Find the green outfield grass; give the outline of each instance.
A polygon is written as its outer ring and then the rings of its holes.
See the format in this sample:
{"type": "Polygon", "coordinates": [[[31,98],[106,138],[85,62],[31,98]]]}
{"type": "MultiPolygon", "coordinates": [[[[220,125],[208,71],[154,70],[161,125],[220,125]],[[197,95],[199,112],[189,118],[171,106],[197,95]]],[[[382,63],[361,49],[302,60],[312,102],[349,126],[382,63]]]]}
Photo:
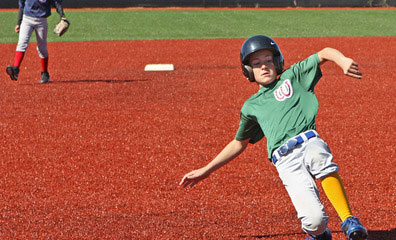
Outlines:
{"type": "MultiPolygon", "coordinates": [[[[99,10],[91,11],[65,11],[71,22],[71,29],[64,37],[60,38],[50,32],[49,41],[87,41],[110,40],[138,40],[161,39],[200,39],[223,38],[244,38],[256,34],[264,34],[276,37],[361,36],[396,36],[396,9],[309,9],[259,10],[168,10],[126,10],[103,11],[99,10]]],[[[0,12],[1,32],[0,43],[17,42],[17,35],[13,31],[17,17],[17,12],[0,12]]],[[[59,19],[58,15],[55,11],[49,19],[50,31],[59,19]]]]}

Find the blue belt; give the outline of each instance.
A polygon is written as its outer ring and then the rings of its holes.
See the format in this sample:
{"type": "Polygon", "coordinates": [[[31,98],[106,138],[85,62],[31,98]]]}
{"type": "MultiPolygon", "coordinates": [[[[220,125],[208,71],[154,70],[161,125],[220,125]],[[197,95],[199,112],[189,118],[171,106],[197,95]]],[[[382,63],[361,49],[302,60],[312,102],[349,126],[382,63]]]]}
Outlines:
{"type": "Polygon", "coordinates": [[[317,132],[312,130],[300,134],[295,137],[290,139],[285,143],[275,150],[272,156],[272,161],[274,165],[275,165],[278,160],[277,153],[279,157],[284,156],[288,154],[290,150],[294,149],[294,148],[302,143],[307,140],[314,137],[318,137],[320,136],[316,133],[317,132]],[[306,139],[304,139],[302,135],[305,135],[306,139]]]}

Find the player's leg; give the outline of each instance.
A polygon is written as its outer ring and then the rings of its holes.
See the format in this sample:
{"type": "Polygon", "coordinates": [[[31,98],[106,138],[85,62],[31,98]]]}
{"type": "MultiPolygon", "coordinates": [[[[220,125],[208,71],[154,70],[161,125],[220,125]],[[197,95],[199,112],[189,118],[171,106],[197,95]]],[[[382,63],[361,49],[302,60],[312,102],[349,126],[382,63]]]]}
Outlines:
{"type": "Polygon", "coordinates": [[[50,81],[50,79],[48,71],[48,63],[49,57],[47,45],[48,24],[47,20],[48,19],[44,18],[40,20],[40,21],[36,28],[37,48],[38,53],[41,60],[41,83],[46,83],[50,81]]]}
{"type": "Polygon", "coordinates": [[[7,66],[6,71],[12,80],[17,80],[18,78],[19,73],[20,69],[20,66],[22,62],[29,43],[34,27],[33,23],[29,17],[24,16],[24,18],[21,24],[19,32],[19,37],[15,55],[14,59],[14,63],[13,66],[7,66]]]}
{"type": "Polygon", "coordinates": [[[339,175],[338,172],[334,172],[325,177],[321,179],[321,184],[324,191],[329,200],[335,209],[340,218],[342,222],[349,217],[353,216],[352,215],[350,207],[344,187],[339,175]]]}
{"type": "Polygon", "coordinates": [[[288,155],[284,156],[275,164],[280,177],[286,189],[297,212],[299,220],[301,220],[302,228],[305,232],[312,236],[312,239],[320,239],[331,240],[331,232],[327,227],[328,221],[328,217],[320,200],[318,189],[314,180],[304,165],[304,143],[300,146],[292,150],[288,155]]]}
{"type": "Polygon", "coordinates": [[[367,239],[367,231],[360,222],[357,218],[353,217],[351,211],[345,190],[341,179],[337,171],[321,179],[322,186],[328,198],[334,207],[342,221],[341,227],[348,239],[357,240],[367,239]]]}
{"type": "Polygon", "coordinates": [[[316,178],[320,178],[324,192],[335,209],[340,218],[343,223],[343,229],[348,238],[349,239],[358,240],[367,238],[367,230],[353,217],[344,187],[338,172],[338,167],[333,161],[333,157],[327,144],[321,139],[314,139],[308,143],[306,147],[304,161],[311,174],[316,178]]]}
{"type": "Polygon", "coordinates": [[[14,66],[20,67],[21,64],[25,53],[28,47],[31,36],[34,30],[34,22],[30,17],[26,16],[24,16],[23,20],[20,27],[19,36],[18,42],[16,50],[16,54],[14,60],[14,66]]]}

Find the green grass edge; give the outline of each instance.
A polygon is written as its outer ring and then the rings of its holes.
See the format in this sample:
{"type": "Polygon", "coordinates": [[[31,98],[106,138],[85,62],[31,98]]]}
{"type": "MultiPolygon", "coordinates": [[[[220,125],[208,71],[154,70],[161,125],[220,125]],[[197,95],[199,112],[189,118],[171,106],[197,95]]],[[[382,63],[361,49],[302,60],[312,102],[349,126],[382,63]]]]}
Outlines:
{"type": "MultiPolygon", "coordinates": [[[[207,39],[230,38],[245,38],[257,34],[264,34],[274,37],[290,38],[299,37],[328,37],[351,36],[396,36],[396,9],[294,9],[258,10],[254,9],[238,10],[138,10],[64,10],[71,23],[70,29],[63,37],[59,37],[52,33],[53,28],[59,20],[59,16],[54,10],[48,20],[49,25],[48,42],[78,41],[106,41],[129,40],[159,40],[182,39],[207,39]]],[[[2,34],[0,38],[0,43],[10,43],[17,42],[18,36],[14,31],[18,13],[14,11],[2,11],[0,15],[2,34]]],[[[35,41],[34,35],[30,41],[35,41]]]]}

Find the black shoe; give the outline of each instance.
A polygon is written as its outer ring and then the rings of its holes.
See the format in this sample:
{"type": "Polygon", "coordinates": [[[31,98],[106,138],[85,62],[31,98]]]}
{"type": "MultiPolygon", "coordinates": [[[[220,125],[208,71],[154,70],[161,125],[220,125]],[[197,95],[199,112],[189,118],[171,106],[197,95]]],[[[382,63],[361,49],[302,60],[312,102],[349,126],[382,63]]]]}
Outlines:
{"type": "Polygon", "coordinates": [[[50,77],[48,72],[42,72],[41,75],[41,79],[40,83],[46,83],[50,82],[50,77]]]}
{"type": "Polygon", "coordinates": [[[9,64],[6,68],[6,71],[9,76],[10,76],[11,80],[15,80],[15,82],[18,78],[19,71],[19,67],[15,66],[9,66],[9,64]]]}

